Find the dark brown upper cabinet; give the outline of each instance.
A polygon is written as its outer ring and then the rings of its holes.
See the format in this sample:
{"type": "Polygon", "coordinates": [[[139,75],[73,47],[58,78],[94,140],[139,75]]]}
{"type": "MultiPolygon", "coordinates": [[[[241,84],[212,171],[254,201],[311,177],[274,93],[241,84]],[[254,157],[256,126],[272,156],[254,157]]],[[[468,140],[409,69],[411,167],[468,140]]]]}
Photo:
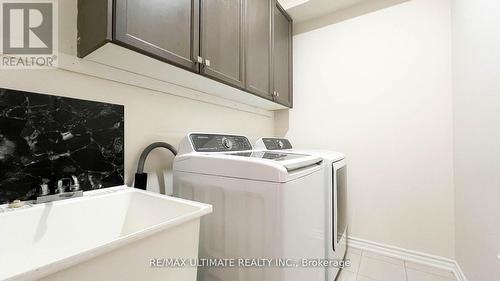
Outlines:
{"type": "Polygon", "coordinates": [[[189,69],[197,70],[198,65],[197,61],[199,41],[198,31],[199,27],[199,1],[195,0],[150,0],[146,1],[142,0],[115,0],[115,24],[114,41],[120,43],[139,51],[156,56],[167,61],[189,69]]]}
{"type": "Polygon", "coordinates": [[[274,8],[273,39],[273,50],[272,54],[273,58],[273,92],[274,100],[279,103],[288,107],[293,107],[293,96],[292,77],[293,73],[292,66],[292,20],[288,14],[283,9],[278,2],[275,2],[274,8]]]}
{"type": "Polygon", "coordinates": [[[244,88],[244,7],[245,0],[201,0],[200,47],[200,55],[203,60],[201,71],[202,74],[240,88],[244,88]]]}
{"type": "Polygon", "coordinates": [[[245,43],[246,73],[246,84],[245,88],[249,91],[253,93],[268,99],[272,99],[272,82],[271,61],[272,39],[272,15],[274,0],[247,0],[246,9],[246,27],[245,31],[246,37],[245,43]]]}
{"type": "Polygon", "coordinates": [[[140,74],[147,68],[145,75],[196,90],[243,102],[254,101],[257,106],[264,105],[268,108],[279,109],[292,106],[292,20],[275,0],[78,0],[78,56],[82,58],[91,54],[94,61],[104,61],[105,64],[140,74]],[[182,68],[191,72],[183,72],[178,68],[168,66],[168,71],[178,72],[173,75],[157,71],[158,65],[148,69],[149,61],[141,59],[136,53],[140,53],[182,68]],[[120,63],[132,57],[141,65],[120,63]],[[239,96],[241,89],[255,96],[245,97],[239,96]],[[133,51],[124,52],[117,46],[121,46],[133,51]],[[228,87],[213,81],[221,82],[232,87],[228,87]],[[168,80],[175,77],[180,78],[174,81],[168,80]],[[100,48],[103,52],[93,52],[100,48]]]}

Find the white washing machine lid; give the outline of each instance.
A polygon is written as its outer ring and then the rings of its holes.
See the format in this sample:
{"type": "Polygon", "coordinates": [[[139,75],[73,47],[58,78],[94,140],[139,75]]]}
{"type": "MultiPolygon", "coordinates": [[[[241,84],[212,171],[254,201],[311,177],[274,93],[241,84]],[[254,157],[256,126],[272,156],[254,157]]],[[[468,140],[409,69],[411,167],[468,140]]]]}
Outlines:
{"type": "Polygon", "coordinates": [[[261,138],[256,142],[255,147],[257,149],[265,149],[270,150],[274,152],[282,152],[306,154],[320,157],[327,163],[331,163],[339,161],[345,159],[345,154],[339,152],[327,150],[309,149],[301,149],[293,148],[291,143],[288,139],[280,138],[261,138]]]}
{"type": "Polygon", "coordinates": [[[288,152],[272,151],[246,151],[244,152],[236,152],[224,154],[228,156],[244,157],[258,159],[268,161],[275,161],[279,163],[285,167],[289,171],[300,169],[322,161],[317,157],[305,154],[301,154],[288,152]]]}
{"type": "Polygon", "coordinates": [[[247,138],[243,136],[230,135],[191,133],[181,142],[179,155],[175,157],[173,168],[174,172],[183,172],[212,175],[262,181],[279,182],[287,182],[314,172],[322,168],[322,157],[303,154],[284,152],[257,150],[252,150],[247,138]],[[226,147],[225,142],[230,139],[231,144],[226,147]]]}

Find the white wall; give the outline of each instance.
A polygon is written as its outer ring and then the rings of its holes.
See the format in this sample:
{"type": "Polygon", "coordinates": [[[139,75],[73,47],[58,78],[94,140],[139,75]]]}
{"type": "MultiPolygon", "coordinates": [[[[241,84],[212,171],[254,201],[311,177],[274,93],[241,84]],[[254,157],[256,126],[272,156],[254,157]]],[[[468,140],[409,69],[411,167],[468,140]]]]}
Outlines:
{"type": "Polygon", "coordinates": [[[500,262],[496,256],[500,254],[500,16],[500,2],[489,0],[452,0],[453,40],[453,77],[455,162],[456,214],[456,258],[469,281],[479,281],[500,280],[500,262]]]}
{"type": "Polygon", "coordinates": [[[276,115],[276,134],[290,137],[297,146],[330,149],[346,152],[349,163],[348,173],[349,191],[350,236],[452,258],[454,254],[454,193],[453,188],[451,62],[450,6],[448,0],[414,0],[405,3],[299,35],[294,37],[294,66],[295,108],[289,112],[282,112],[276,115]]]}
{"type": "MultiPolygon", "coordinates": [[[[143,148],[154,141],[166,141],[176,146],[184,135],[191,131],[224,132],[238,133],[247,135],[253,140],[263,135],[270,135],[274,129],[274,116],[268,117],[192,100],[110,81],[59,69],[55,70],[24,71],[18,70],[0,70],[0,87],[17,89],[92,100],[121,104],[125,106],[125,157],[126,183],[131,184],[139,156],[143,148]]],[[[75,56],[76,52],[76,32],[77,0],[59,1],[59,47],[62,52],[75,56]]],[[[158,151],[153,152],[146,166],[146,170],[154,170],[153,165],[164,168],[170,167],[172,157],[168,152],[158,151]]]]}

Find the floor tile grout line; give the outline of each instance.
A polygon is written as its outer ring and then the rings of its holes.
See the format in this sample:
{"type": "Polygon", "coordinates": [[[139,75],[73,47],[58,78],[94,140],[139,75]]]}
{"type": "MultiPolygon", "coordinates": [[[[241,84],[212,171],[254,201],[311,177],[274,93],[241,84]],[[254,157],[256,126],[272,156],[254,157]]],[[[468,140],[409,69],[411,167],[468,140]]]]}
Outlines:
{"type": "Polygon", "coordinates": [[[358,281],[359,275],[359,268],[360,270],[363,255],[363,251],[365,250],[361,249],[360,250],[360,255],[359,262],[356,272],[356,277],[355,281],[358,281]]]}
{"type": "Polygon", "coordinates": [[[362,261],[363,255],[364,250],[362,249],[361,248],[359,262],[356,272],[358,276],[359,274],[359,273],[362,261]]]}
{"type": "Polygon", "coordinates": [[[404,265],[404,261],[406,261],[402,258],[388,255],[370,251],[366,251],[371,254],[375,256],[364,256],[367,258],[381,261],[395,265],[401,266],[403,262],[403,267],[404,265]],[[391,261],[391,260],[395,260],[399,262],[397,262],[391,261]],[[389,258],[387,259],[383,259],[382,257],[389,258]]]}
{"type": "MultiPolygon", "coordinates": [[[[428,271],[423,269],[413,268],[407,266],[407,262],[410,262],[405,260],[404,262],[405,266],[405,271],[407,272],[408,269],[411,270],[427,274],[432,276],[437,277],[444,279],[446,279],[452,281],[457,281],[456,277],[453,277],[451,278],[437,273],[428,271]]],[[[453,275],[454,275],[452,271],[446,270],[441,269],[436,267],[431,266],[427,266],[430,268],[439,270],[445,272],[449,272],[453,275]]],[[[407,274],[407,278],[408,280],[408,276],[407,274]]]]}
{"type": "MultiPolygon", "coordinates": [[[[408,266],[409,261],[402,258],[397,258],[386,255],[380,254],[380,256],[383,256],[393,258],[402,261],[403,266],[405,274],[405,281],[409,281],[409,277],[408,270],[409,269],[417,271],[437,277],[446,279],[452,281],[457,281],[456,276],[452,279],[446,276],[436,273],[432,272],[425,271],[427,270],[422,270],[410,268],[408,266]]],[[[358,267],[355,273],[355,281],[358,281],[359,277],[368,277],[360,274],[360,270],[362,262],[363,262],[363,258],[365,258],[377,260],[381,262],[384,262],[395,265],[401,265],[399,264],[393,263],[386,260],[378,259],[375,257],[364,256],[365,252],[371,252],[364,249],[359,249],[360,251],[360,255],[359,253],[360,258],[359,262],[358,267]]],[[[435,267],[429,266],[433,269],[435,267]]]]}
{"type": "Polygon", "coordinates": [[[410,281],[409,280],[407,269],[407,261],[405,260],[403,260],[403,262],[405,273],[406,281],[410,281]]]}
{"type": "MultiPolygon", "coordinates": [[[[383,261],[385,260],[380,259],[375,258],[377,257],[369,257],[364,255],[366,251],[362,250],[361,249],[360,258],[360,263],[358,267],[358,269],[356,273],[356,281],[360,276],[364,278],[364,275],[360,275],[359,269],[360,269],[363,258],[372,258],[376,260],[383,261]]],[[[402,262],[405,273],[405,277],[406,281],[409,281],[409,277],[408,270],[409,269],[408,264],[409,261],[406,260],[401,258],[396,258],[402,262]]],[[[450,278],[433,272],[429,272],[425,270],[420,270],[416,270],[433,276],[452,280],[452,281],[456,281],[456,279],[450,279],[450,278]]],[[[390,257],[391,256],[381,255],[382,256],[390,257]]],[[[391,263],[395,265],[399,265],[400,264],[391,263]]],[[[385,261],[385,262],[390,263],[389,261],[385,261]]]]}

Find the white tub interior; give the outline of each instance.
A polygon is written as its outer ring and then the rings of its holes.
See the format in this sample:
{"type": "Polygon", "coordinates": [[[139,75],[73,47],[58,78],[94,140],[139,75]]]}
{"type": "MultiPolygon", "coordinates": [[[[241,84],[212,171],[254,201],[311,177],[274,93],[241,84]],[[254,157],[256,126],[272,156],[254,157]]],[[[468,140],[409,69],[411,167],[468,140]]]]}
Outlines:
{"type": "Polygon", "coordinates": [[[108,194],[79,198],[39,205],[26,209],[0,214],[0,280],[36,269],[94,249],[107,244],[140,235],[145,235],[158,229],[167,227],[198,212],[209,213],[210,205],[203,206],[174,198],[150,194],[129,188],[108,194]]]}

